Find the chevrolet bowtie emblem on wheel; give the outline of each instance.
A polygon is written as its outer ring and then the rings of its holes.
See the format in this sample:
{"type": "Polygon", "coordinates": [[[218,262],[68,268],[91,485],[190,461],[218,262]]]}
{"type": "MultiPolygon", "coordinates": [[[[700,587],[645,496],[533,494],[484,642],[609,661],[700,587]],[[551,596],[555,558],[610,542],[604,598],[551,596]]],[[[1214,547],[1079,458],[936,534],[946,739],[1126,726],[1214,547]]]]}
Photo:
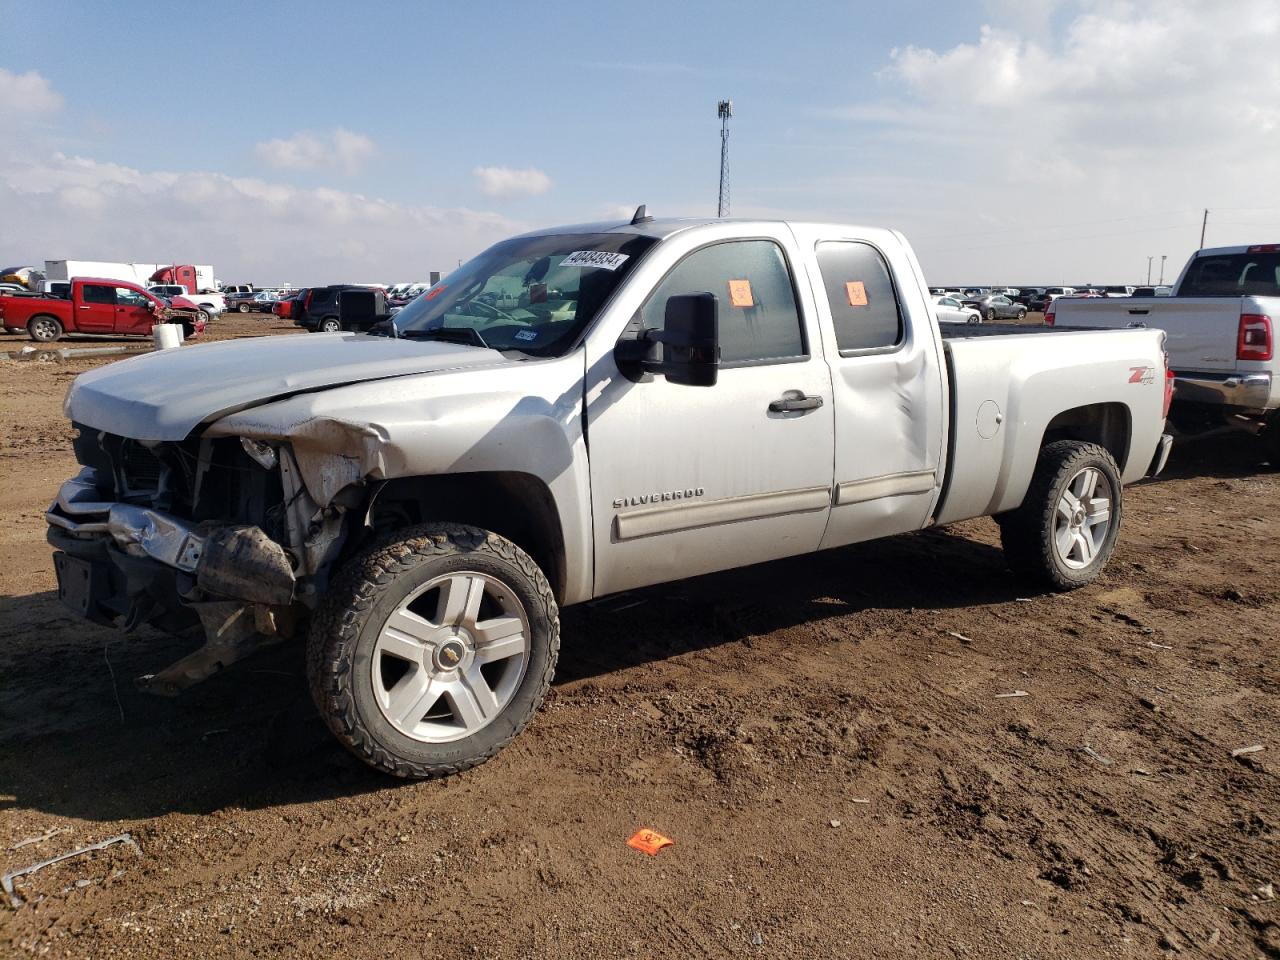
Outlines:
{"type": "Polygon", "coordinates": [[[613,501],[614,509],[620,509],[630,506],[635,506],[700,497],[705,494],[705,488],[700,487],[656,493],[644,494],[638,496],[618,498],[613,501]]]}

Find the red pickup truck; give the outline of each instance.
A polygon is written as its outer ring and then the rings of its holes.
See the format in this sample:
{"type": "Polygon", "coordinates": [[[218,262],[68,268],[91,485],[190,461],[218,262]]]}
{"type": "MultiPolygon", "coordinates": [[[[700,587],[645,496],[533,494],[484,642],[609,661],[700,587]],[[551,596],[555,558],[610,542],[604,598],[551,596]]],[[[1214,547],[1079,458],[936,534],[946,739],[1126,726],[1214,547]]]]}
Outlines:
{"type": "Polygon", "coordinates": [[[186,337],[194,337],[203,332],[204,324],[199,306],[183,297],[163,299],[134,284],[125,281],[94,278],[73,278],[68,297],[43,297],[10,296],[0,297],[0,325],[9,333],[26,332],[36,342],[52,342],[68,334],[150,336],[154,324],[164,322],[181,323],[186,337]]]}

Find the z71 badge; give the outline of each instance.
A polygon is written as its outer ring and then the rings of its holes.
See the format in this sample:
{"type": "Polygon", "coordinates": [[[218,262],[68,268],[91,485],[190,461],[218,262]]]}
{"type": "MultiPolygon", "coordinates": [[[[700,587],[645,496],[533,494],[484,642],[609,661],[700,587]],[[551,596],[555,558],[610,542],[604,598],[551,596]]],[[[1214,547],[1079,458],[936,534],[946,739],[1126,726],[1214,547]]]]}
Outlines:
{"type": "Polygon", "coordinates": [[[1130,374],[1128,382],[1136,384],[1149,384],[1155,382],[1154,366],[1135,366],[1130,368],[1130,374]]]}
{"type": "Polygon", "coordinates": [[[614,509],[620,509],[630,506],[637,506],[700,497],[705,494],[705,489],[701,487],[647,494],[631,497],[618,498],[613,501],[614,509]]]}

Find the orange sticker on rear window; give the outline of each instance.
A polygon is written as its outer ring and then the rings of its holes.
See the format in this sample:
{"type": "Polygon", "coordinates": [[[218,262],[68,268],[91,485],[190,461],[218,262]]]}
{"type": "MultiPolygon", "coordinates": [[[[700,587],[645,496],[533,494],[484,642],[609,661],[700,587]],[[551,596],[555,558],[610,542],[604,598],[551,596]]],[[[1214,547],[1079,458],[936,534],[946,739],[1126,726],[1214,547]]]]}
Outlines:
{"type": "Polygon", "coordinates": [[[751,284],[749,280],[729,280],[728,282],[731,306],[746,308],[754,306],[751,284]]]}
{"type": "Polygon", "coordinates": [[[863,281],[850,281],[845,284],[847,297],[849,305],[854,307],[867,306],[868,300],[863,281]]]}
{"type": "Polygon", "coordinates": [[[627,841],[628,845],[653,857],[665,846],[674,845],[674,841],[652,830],[646,828],[639,831],[627,841]]]}

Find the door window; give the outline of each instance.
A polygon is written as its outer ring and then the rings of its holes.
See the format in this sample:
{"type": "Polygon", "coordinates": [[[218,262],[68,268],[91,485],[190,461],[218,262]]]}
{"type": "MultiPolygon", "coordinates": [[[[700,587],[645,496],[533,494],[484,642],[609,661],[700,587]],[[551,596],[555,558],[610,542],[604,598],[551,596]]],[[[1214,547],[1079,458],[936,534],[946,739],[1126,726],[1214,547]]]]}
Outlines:
{"type": "Polygon", "coordinates": [[[115,302],[122,306],[128,306],[132,307],[143,306],[149,306],[150,302],[144,295],[137,291],[127,288],[114,288],[115,302]]]}
{"type": "Polygon", "coordinates": [[[671,270],[641,309],[642,326],[652,329],[663,327],[667,300],[674,296],[710,292],[717,297],[722,366],[803,357],[806,352],[791,274],[781,248],[771,240],[747,240],[716,244],[692,252],[671,270]]]}
{"type": "Polygon", "coordinates": [[[867,243],[851,241],[829,241],[818,244],[816,255],[835,329],[838,346],[841,352],[894,347],[903,340],[903,325],[900,308],[887,265],[879,252],[867,243]]]}
{"type": "Polygon", "coordinates": [[[85,303],[114,305],[116,301],[116,289],[110,286],[94,284],[85,284],[82,288],[82,298],[85,303]]]}

